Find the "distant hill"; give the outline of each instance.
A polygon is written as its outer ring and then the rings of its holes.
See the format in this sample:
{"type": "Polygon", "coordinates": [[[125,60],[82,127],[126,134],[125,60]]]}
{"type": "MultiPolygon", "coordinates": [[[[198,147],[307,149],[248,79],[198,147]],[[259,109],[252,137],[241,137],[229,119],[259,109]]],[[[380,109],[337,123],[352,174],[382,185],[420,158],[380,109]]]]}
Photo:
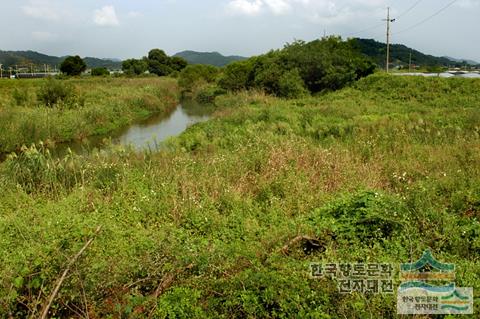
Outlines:
{"type": "MultiPolygon", "coordinates": [[[[464,65],[461,60],[448,57],[437,57],[425,54],[401,44],[392,44],[390,48],[391,60],[394,65],[408,65],[409,61],[410,53],[412,54],[412,64],[420,66],[456,66],[460,67],[464,65]]],[[[385,66],[386,44],[370,39],[361,39],[357,38],[357,44],[362,53],[371,57],[379,66],[383,67],[385,66]]]]}
{"type": "MultiPolygon", "coordinates": [[[[40,53],[33,51],[0,51],[0,64],[3,64],[3,69],[10,67],[15,67],[15,65],[21,66],[25,66],[33,64],[37,66],[42,67],[46,64],[53,68],[55,66],[59,66],[63,61],[67,57],[61,57],[51,56],[40,53]]],[[[89,68],[101,67],[105,67],[111,69],[121,69],[121,61],[117,60],[102,59],[90,57],[87,57],[83,59],[89,68]]]]}
{"type": "Polygon", "coordinates": [[[459,59],[446,56],[443,57],[451,60],[462,64],[475,65],[480,65],[480,63],[472,60],[464,59],[459,59]]]}
{"type": "Polygon", "coordinates": [[[226,65],[232,62],[237,61],[246,60],[246,57],[238,56],[225,56],[217,52],[207,52],[185,51],[181,51],[173,56],[181,57],[188,61],[189,63],[194,64],[204,64],[216,66],[221,67],[226,65]]]}

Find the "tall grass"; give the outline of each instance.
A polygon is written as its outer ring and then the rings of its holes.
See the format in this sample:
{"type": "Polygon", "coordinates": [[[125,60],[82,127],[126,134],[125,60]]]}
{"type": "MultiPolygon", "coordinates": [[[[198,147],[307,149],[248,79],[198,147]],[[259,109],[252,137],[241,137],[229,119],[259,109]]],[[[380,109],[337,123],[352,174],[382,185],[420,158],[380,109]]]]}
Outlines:
{"type": "Polygon", "coordinates": [[[0,153],[19,149],[24,145],[41,142],[55,143],[84,138],[88,136],[105,134],[151,114],[171,110],[178,102],[178,89],[175,80],[158,78],[138,79],[110,78],[98,79],[79,79],[63,80],[57,83],[62,87],[72,87],[75,92],[75,98],[63,103],[58,104],[50,100],[54,93],[42,88],[49,80],[0,81],[0,126],[2,130],[0,137],[0,153]]]}

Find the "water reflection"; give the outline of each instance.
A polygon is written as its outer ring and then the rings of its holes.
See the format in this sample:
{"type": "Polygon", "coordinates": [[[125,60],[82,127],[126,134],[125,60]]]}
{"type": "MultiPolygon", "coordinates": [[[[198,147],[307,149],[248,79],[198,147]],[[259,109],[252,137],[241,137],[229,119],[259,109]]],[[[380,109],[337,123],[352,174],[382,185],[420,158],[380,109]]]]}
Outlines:
{"type": "Polygon", "coordinates": [[[192,101],[183,101],[171,113],[155,115],[143,121],[137,122],[129,127],[112,133],[107,137],[90,137],[82,141],[76,141],[57,145],[52,151],[56,156],[62,156],[66,154],[69,149],[78,154],[84,154],[94,149],[102,149],[108,144],[128,146],[138,151],[151,150],[157,150],[161,147],[161,143],[171,137],[179,135],[191,125],[208,120],[213,112],[215,107],[199,104],[192,101]]]}

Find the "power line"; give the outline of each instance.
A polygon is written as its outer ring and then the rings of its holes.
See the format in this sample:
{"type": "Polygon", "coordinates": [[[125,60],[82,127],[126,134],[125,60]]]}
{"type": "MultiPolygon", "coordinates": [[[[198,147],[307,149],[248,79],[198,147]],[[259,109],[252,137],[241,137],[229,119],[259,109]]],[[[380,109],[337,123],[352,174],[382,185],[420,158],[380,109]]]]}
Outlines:
{"type": "Polygon", "coordinates": [[[414,25],[406,29],[399,31],[393,34],[397,34],[409,31],[423,24],[431,19],[435,17],[447,9],[459,0],[454,0],[452,1],[430,16],[421,21],[414,25]]]}
{"type": "Polygon", "coordinates": [[[377,24],[375,25],[362,30],[347,34],[347,35],[344,36],[346,37],[350,37],[350,36],[359,34],[364,32],[369,31],[373,29],[375,29],[381,26],[383,27],[384,25],[383,21],[382,23],[377,24]]]}
{"type": "Polygon", "coordinates": [[[405,11],[399,15],[398,15],[397,19],[398,19],[404,16],[410,12],[422,2],[424,0],[419,0],[417,1],[409,8],[405,11]]]}
{"type": "MultiPolygon", "coordinates": [[[[379,24],[377,24],[362,30],[347,34],[346,37],[347,37],[358,34],[378,28],[383,26],[385,24],[381,23],[379,24]]],[[[418,0],[409,8],[401,14],[396,18],[397,20],[401,17],[405,16],[407,14],[420,4],[423,0],[418,0]]]]}

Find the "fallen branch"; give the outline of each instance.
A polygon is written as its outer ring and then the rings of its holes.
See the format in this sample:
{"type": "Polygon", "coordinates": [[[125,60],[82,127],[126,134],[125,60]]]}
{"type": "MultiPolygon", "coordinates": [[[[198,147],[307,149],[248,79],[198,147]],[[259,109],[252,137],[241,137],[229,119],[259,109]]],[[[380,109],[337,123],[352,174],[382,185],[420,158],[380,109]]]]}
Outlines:
{"type": "Polygon", "coordinates": [[[57,281],[56,285],[48,300],[48,303],[42,307],[42,313],[40,318],[43,319],[47,318],[48,312],[55,298],[59,291],[62,284],[71,268],[79,258],[91,244],[101,229],[101,226],[98,226],[93,236],[89,240],[82,248],[69,262],[61,277],[57,281]]]}

